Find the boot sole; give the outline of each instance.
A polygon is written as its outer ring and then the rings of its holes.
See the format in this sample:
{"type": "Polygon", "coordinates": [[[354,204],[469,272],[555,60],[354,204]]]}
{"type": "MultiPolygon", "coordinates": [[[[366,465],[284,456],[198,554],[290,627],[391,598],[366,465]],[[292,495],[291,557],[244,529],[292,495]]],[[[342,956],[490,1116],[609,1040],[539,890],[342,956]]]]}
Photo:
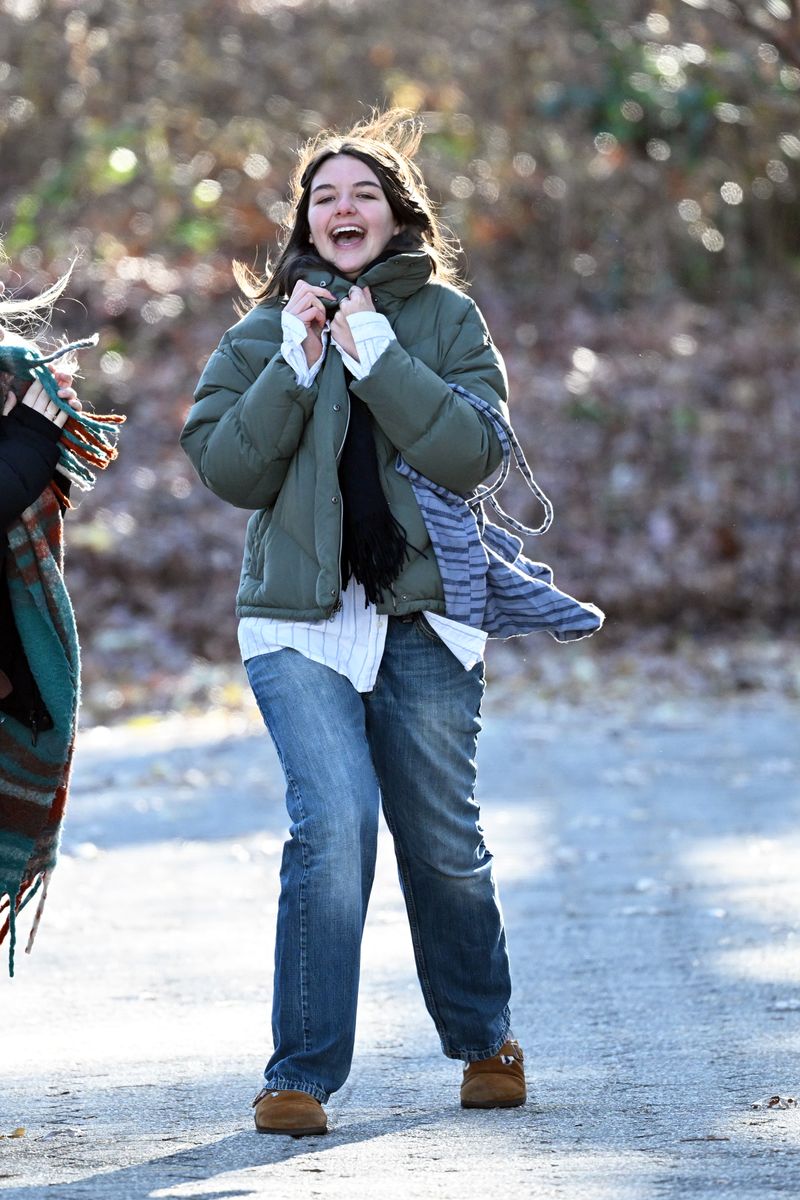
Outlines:
{"type": "Polygon", "coordinates": [[[510,1108],[522,1106],[526,1103],[526,1097],[505,1100],[478,1102],[461,1100],[461,1107],[465,1109],[482,1109],[486,1110],[500,1108],[510,1108]]]}
{"type": "Polygon", "coordinates": [[[328,1131],[327,1127],[323,1128],[311,1127],[295,1129],[267,1128],[256,1126],[256,1132],[264,1134],[283,1135],[295,1137],[299,1137],[319,1135],[325,1135],[328,1131]]]}

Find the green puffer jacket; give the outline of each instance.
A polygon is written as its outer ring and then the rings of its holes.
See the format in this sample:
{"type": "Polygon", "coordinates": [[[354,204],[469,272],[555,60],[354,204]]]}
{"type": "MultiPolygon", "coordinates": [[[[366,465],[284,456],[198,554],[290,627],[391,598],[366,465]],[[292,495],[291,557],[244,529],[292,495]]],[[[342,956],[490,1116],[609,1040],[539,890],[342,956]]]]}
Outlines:
{"type": "MultiPolygon", "coordinates": [[[[317,621],[330,616],[339,604],[342,506],[336,469],[348,426],[349,402],[344,365],[332,345],[311,387],[302,387],[281,355],[281,303],[270,302],[257,306],[227,332],[203,371],[180,442],[207,487],[235,506],[257,509],[249,520],[236,615],[317,621]]],[[[425,252],[398,255],[368,269],[357,284],[370,287],[376,309],[387,317],[397,337],[363,380],[350,383],[373,417],[380,479],[391,509],[413,549],[381,611],[400,615],[422,609],[444,613],[443,585],[411,484],[395,470],[397,451],[425,477],[465,495],[495,470],[502,455],[495,435],[483,418],[447,385],[456,382],[506,413],[507,384],[503,364],[475,304],[456,288],[430,281],[431,263],[425,252]]],[[[352,283],[319,270],[306,273],[307,282],[325,286],[341,299],[352,283]]]]}

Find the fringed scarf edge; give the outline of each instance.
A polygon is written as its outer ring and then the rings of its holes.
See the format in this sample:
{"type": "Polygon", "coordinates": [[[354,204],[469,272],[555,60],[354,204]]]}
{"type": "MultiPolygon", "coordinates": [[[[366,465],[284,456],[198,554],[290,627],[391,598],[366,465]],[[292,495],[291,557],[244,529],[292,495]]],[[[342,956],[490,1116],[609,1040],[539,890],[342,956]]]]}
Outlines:
{"type": "MultiPolygon", "coordinates": [[[[99,338],[96,333],[90,337],[71,342],[48,355],[41,355],[25,347],[8,346],[0,348],[0,367],[19,378],[37,379],[43,386],[49,398],[67,417],[61,436],[58,469],[84,491],[90,490],[97,481],[93,469],[104,470],[118,456],[117,439],[120,425],[127,419],[122,414],[100,414],[74,410],[69,403],[58,395],[58,385],[49,367],[51,363],[78,350],[97,345],[99,338]]],[[[65,493],[54,483],[52,489],[65,508],[73,507],[65,493]]]]}

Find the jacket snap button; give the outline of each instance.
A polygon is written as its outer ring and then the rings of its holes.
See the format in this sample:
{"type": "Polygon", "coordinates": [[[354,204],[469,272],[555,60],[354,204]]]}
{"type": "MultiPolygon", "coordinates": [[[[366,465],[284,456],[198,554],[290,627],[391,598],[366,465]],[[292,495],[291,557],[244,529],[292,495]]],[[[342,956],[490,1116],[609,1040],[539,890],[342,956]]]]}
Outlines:
{"type": "Polygon", "coordinates": [[[338,412],[341,410],[341,405],[337,403],[338,404],[334,404],[333,409],[333,411],[338,412]]]}
{"type": "Polygon", "coordinates": [[[333,504],[337,504],[338,502],[338,497],[334,496],[330,499],[333,504]]]}
{"type": "Polygon", "coordinates": [[[335,596],[336,595],[336,591],[335,589],[331,589],[330,594],[331,596],[335,596]]]}

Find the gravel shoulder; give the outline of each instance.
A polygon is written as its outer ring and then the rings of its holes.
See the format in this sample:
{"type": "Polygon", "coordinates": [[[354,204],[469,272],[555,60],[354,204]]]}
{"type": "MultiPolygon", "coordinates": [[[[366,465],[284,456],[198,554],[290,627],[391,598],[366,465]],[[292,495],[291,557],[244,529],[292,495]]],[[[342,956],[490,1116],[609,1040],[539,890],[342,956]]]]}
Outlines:
{"type": "Polygon", "coordinates": [[[483,1198],[491,1189],[528,1197],[604,1200],[734,1196],[746,1200],[795,1192],[800,1184],[800,1109],[752,1108],[763,1097],[799,1094],[800,1007],[797,864],[800,847],[797,704],[765,693],[746,702],[666,700],[655,705],[544,704],[517,689],[497,689],[487,708],[480,754],[480,790],[488,843],[495,853],[515,977],[515,1031],[526,1049],[532,1097],[523,1110],[463,1113],[458,1106],[458,1064],[443,1059],[419,992],[388,836],[385,831],[365,941],[357,1051],[352,1077],[328,1106],[333,1130],[326,1138],[299,1140],[255,1135],[249,1110],[269,1044],[268,1007],[280,850],[285,828],[280,771],[252,710],[146,718],[83,732],[64,849],[34,953],[20,956],[16,979],[3,982],[1,1134],[23,1127],[24,1136],[0,1138],[0,1189],[9,1200],[296,1195],[483,1198]]]}

